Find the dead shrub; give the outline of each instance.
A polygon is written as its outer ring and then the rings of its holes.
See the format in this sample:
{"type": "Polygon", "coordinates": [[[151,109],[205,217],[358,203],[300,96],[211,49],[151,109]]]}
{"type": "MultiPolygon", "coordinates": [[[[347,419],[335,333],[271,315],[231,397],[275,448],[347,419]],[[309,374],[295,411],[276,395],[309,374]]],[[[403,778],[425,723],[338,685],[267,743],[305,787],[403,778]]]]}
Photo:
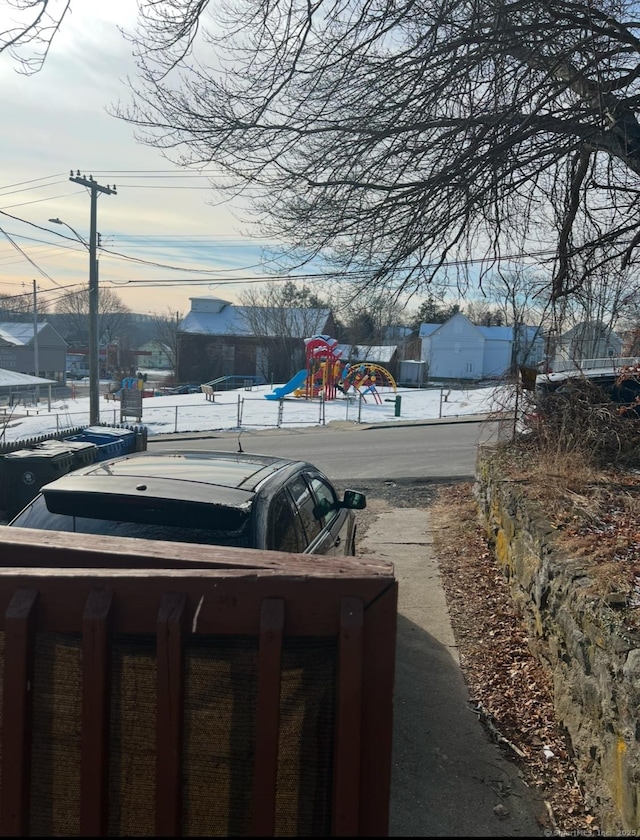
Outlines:
{"type": "Polygon", "coordinates": [[[534,445],[540,453],[554,458],[575,454],[585,464],[593,467],[630,466],[640,463],[640,421],[635,406],[625,406],[613,401],[602,388],[585,378],[571,381],[554,391],[538,396],[536,401],[534,433],[529,442],[534,445]]]}

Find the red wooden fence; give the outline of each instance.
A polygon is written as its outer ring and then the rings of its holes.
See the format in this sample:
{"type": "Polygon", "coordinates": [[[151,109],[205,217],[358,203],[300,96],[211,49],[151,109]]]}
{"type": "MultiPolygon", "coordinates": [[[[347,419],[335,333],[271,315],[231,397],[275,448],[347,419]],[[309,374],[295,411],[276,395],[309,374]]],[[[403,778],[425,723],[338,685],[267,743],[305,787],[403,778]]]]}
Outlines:
{"type": "Polygon", "coordinates": [[[340,560],[263,552],[0,528],[0,831],[3,835],[182,836],[379,836],[388,834],[397,587],[392,566],[374,558],[340,560]]]}

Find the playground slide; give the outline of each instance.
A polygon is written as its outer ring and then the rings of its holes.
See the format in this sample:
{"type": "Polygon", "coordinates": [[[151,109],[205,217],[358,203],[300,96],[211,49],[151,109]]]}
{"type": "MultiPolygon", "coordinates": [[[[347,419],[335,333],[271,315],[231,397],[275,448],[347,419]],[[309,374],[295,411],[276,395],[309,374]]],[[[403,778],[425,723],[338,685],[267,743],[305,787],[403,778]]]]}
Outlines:
{"type": "Polygon", "coordinates": [[[281,399],[286,395],[291,393],[303,385],[307,377],[307,369],[302,369],[296,373],[290,381],[284,385],[274,389],[272,393],[264,395],[266,399],[275,400],[281,399]]]}

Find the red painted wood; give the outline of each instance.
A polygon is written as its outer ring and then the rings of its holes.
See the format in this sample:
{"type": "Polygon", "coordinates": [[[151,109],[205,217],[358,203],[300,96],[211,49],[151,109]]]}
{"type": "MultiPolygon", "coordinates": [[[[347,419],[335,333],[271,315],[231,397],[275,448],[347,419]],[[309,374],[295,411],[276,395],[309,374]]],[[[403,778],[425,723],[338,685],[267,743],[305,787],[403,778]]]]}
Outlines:
{"type": "Polygon", "coordinates": [[[392,762],[393,710],[393,698],[395,671],[398,584],[394,582],[385,593],[365,610],[365,620],[363,686],[360,819],[359,834],[365,837],[388,837],[392,762]]]}
{"type": "Polygon", "coordinates": [[[113,629],[115,633],[149,633],[156,623],[158,602],[166,591],[182,591],[188,598],[189,625],[195,621],[194,633],[257,635],[261,603],[266,598],[283,598],[287,603],[287,636],[338,636],[341,598],[352,595],[360,597],[367,606],[385,591],[393,579],[391,565],[386,577],[354,577],[336,572],[333,576],[314,573],[313,562],[309,560],[309,572],[306,576],[285,574],[272,571],[205,570],[93,569],[0,569],[0,624],[4,620],[2,615],[9,581],[12,588],[37,588],[41,595],[39,618],[43,625],[57,632],[78,632],[81,621],[83,603],[93,588],[118,588],[118,606],[113,629]]]}
{"type": "Polygon", "coordinates": [[[49,535],[23,531],[17,541],[2,539],[8,528],[0,531],[0,629],[7,632],[4,693],[6,725],[2,734],[3,783],[0,792],[0,831],[7,836],[28,833],[30,704],[29,680],[21,676],[34,666],[30,640],[37,620],[38,633],[83,633],[83,677],[81,832],[85,836],[108,833],[109,689],[111,634],[158,634],[158,713],[156,829],[159,835],[180,834],[183,705],[182,648],[186,634],[244,635],[259,639],[256,736],[252,824],[252,834],[274,834],[277,771],[281,656],[284,639],[311,636],[339,639],[334,762],[334,834],[369,836],[388,834],[392,708],[397,586],[391,564],[374,558],[333,561],[271,552],[246,552],[242,550],[118,540],[95,541],[84,535],[49,535]],[[30,607],[14,593],[25,589],[32,591],[30,607]]]}
{"type": "Polygon", "coordinates": [[[275,814],[280,712],[282,646],[285,616],[285,602],[281,599],[265,599],[262,604],[260,617],[258,675],[258,694],[253,794],[252,836],[273,836],[275,828],[275,814]]]}
{"type": "Polygon", "coordinates": [[[333,793],[333,836],[357,836],[359,832],[361,757],[361,722],[363,669],[364,617],[363,601],[359,598],[345,597],[342,602],[340,613],[340,629],[338,639],[338,666],[333,793]]]}
{"type": "Polygon", "coordinates": [[[30,797],[31,720],[33,688],[33,646],[35,627],[35,613],[38,596],[37,590],[18,589],[13,594],[4,616],[5,624],[2,749],[2,782],[0,794],[0,833],[4,836],[23,836],[28,834],[29,826],[28,814],[30,797]]]}
{"type": "Polygon", "coordinates": [[[127,538],[14,528],[0,529],[0,567],[99,568],[125,569],[130,568],[167,568],[272,569],[289,573],[295,571],[308,575],[312,561],[314,576],[326,571],[333,575],[337,572],[370,576],[380,573],[387,575],[390,564],[375,557],[336,557],[317,555],[290,554],[281,552],[146,540],[142,551],[139,540],[127,538]]]}
{"type": "Polygon", "coordinates": [[[86,600],[82,622],[82,673],[83,689],[81,755],[80,828],[82,836],[104,836],[107,832],[108,782],[109,751],[108,747],[110,699],[110,652],[111,616],[113,605],[113,592],[106,589],[95,589],[90,591],[86,600]]]}
{"type": "Polygon", "coordinates": [[[184,711],[184,641],[186,626],[187,597],[182,593],[170,593],[163,596],[158,613],[157,624],[157,685],[156,726],[156,836],[181,836],[182,796],[182,750],[183,746],[182,723],[184,711]]]}

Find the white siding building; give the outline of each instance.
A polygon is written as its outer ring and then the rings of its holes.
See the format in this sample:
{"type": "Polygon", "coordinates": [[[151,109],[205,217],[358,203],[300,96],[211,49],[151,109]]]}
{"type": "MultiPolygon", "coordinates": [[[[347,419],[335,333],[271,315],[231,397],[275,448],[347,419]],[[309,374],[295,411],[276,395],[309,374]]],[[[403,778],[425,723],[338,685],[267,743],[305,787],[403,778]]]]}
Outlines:
{"type": "Polygon", "coordinates": [[[463,313],[457,313],[444,324],[422,324],[419,335],[421,342],[421,359],[426,363],[428,379],[442,379],[475,380],[500,378],[509,372],[513,362],[533,367],[544,359],[544,339],[539,329],[522,325],[515,331],[513,327],[482,327],[474,325],[463,313]]]}

